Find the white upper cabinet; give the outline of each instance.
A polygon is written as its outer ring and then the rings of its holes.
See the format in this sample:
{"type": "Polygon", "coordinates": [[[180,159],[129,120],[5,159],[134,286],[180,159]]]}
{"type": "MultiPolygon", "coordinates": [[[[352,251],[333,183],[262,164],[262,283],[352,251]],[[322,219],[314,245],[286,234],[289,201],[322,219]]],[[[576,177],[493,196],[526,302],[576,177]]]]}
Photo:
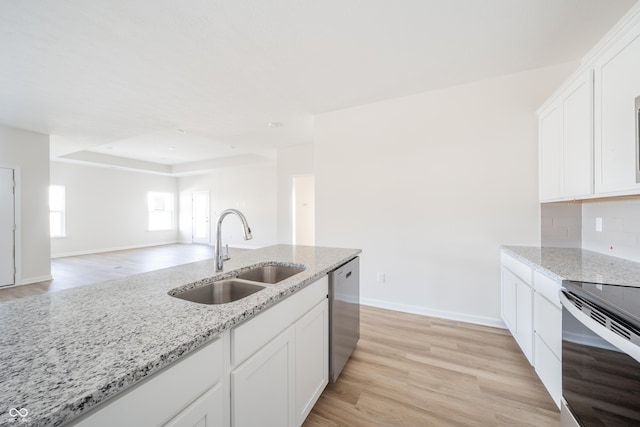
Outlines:
{"type": "Polygon", "coordinates": [[[636,173],[638,157],[636,138],[636,126],[637,118],[634,98],[640,96],[640,25],[636,24],[630,31],[620,38],[601,54],[595,62],[595,188],[596,194],[631,194],[640,192],[640,185],[636,181],[636,173]]]}
{"type": "Polygon", "coordinates": [[[593,99],[593,71],[589,69],[581,74],[579,78],[569,87],[566,95],[562,100],[563,122],[563,197],[569,198],[586,196],[592,194],[593,190],[593,99]]]}
{"type": "Polygon", "coordinates": [[[539,111],[539,142],[540,182],[539,197],[541,201],[564,200],[575,199],[591,195],[593,186],[592,165],[593,140],[592,136],[593,122],[593,82],[591,70],[585,70],[566,85],[539,111]]]}
{"type": "Polygon", "coordinates": [[[640,95],[640,2],[622,18],[585,58],[579,70],[538,110],[539,124],[539,197],[542,202],[640,194],[640,153],[638,149],[638,121],[640,117],[636,100],[640,95]]]}
{"type": "Polygon", "coordinates": [[[562,171],[562,111],[557,104],[553,104],[542,112],[539,117],[539,153],[540,181],[539,196],[540,200],[556,199],[561,197],[563,192],[562,171]]]}

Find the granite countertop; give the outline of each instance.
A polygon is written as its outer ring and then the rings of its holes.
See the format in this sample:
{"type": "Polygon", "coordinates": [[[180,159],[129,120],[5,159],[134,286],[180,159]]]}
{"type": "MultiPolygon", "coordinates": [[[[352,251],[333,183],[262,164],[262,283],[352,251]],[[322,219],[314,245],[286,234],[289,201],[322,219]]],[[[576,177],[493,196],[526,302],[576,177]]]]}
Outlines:
{"type": "Polygon", "coordinates": [[[359,254],[361,250],[283,245],[278,245],[239,254],[225,263],[223,272],[215,274],[213,260],[207,260],[67,290],[0,303],[0,425],[61,425],[88,411],[101,402],[208,342],[224,331],[273,305],[359,254]],[[169,296],[167,291],[206,278],[226,278],[232,270],[244,269],[269,262],[307,265],[305,271],[236,302],[220,305],[202,305],[169,296]],[[28,417],[10,416],[10,408],[27,408],[28,417]]]}
{"type": "Polygon", "coordinates": [[[503,246],[502,249],[506,252],[535,269],[557,280],[570,280],[588,282],[615,284],[640,287],[640,263],[635,262],[582,249],[543,247],[515,246],[503,246]]]}

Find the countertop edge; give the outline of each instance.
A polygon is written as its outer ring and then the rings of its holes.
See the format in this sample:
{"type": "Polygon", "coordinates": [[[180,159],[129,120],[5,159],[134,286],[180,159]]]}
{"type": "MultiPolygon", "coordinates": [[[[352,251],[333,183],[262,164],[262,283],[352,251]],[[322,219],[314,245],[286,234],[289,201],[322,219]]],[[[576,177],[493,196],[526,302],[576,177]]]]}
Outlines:
{"type": "MultiPolygon", "coordinates": [[[[126,375],[118,378],[106,384],[98,390],[98,397],[94,398],[94,393],[87,395],[83,398],[68,404],[51,413],[48,419],[39,419],[49,425],[60,426],[75,420],[106,404],[119,395],[158,373],[204,346],[224,332],[250,319],[268,309],[276,305],[283,300],[316,281],[333,270],[361,254],[363,250],[357,249],[352,249],[352,254],[317,271],[312,275],[285,289],[275,297],[269,299],[262,304],[254,307],[250,312],[246,311],[233,317],[219,327],[210,330],[200,335],[201,339],[196,339],[181,344],[164,353],[154,360],[126,375]]],[[[268,264],[270,260],[253,264],[251,268],[268,264]]],[[[229,276],[230,272],[221,273],[221,277],[229,276]]]]}

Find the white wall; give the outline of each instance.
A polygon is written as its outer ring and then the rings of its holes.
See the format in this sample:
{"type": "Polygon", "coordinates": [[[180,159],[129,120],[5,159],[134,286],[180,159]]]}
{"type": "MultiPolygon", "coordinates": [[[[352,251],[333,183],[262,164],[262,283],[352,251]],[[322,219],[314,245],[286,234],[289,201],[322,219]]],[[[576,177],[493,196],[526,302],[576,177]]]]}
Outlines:
{"type": "Polygon", "coordinates": [[[225,217],[222,228],[223,234],[223,243],[233,247],[255,248],[271,245],[277,243],[277,170],[275,161],[263,161],[265,162],[240,167],[224,168],[206,175],[179,177],[180,208],[180,233],[179,238],[181,242],[190,243],[192,226],[191,220],[192,202],[192,193],[196,191],[209,191],[211,206],[211,238],[214,243],[216,234],[215,222],[219,214],[224,210],[230,208],[238,209],[245,215],[252,230],[253,240],[244,241],[240,221],[234,216],[225,217]]]}
{"type": "Polygon", "coordinates": [[[177,178],[109,168],[96,167],[60,162],[51,162],[51,185],[65,185],[66,211],[66,237],[51,239],[51,255],[54,257],[171,243],[177,242],[177,178]],[[169,231],[148,231],[148,213],[147,192],[165,192],[174,194],[175,204],[175,228],[169,231]]]}
{"type": "Polygon", "coordinates": [[[17,266],[16,284],[22,284],[31,283],[50,279],[49,213],[48,200],[49,170],[49,136],[33,132],[21,130],[0,125],[0,166],[16,169],[18,184],[16,201],[19,215],[18,229],[16,231],[17,266]]]}
{"type": "Polygon", "coordinates": [[[278,149],[278,226],[278,243],[293,244],[292,228],[293,224],[292,210],[293,176],[310,175],[314,173],[314,144],[304,144],[278,149]]]}
{"type": "Polygon", "coordinates": [[[500,326],[499,249],[500,244],[540,244],[540,215],[537,191],[537,121],[535,110],[578,66],[572,63],[517,74],[320,115],[315,118],[316,134],[315,166],[316,180],[316,241],[318,245],[362,248],[361,284],[362,301],[367,304],[500,326]],[[376,283],[378,273],[385,273],[386,284],[376,283]]]}

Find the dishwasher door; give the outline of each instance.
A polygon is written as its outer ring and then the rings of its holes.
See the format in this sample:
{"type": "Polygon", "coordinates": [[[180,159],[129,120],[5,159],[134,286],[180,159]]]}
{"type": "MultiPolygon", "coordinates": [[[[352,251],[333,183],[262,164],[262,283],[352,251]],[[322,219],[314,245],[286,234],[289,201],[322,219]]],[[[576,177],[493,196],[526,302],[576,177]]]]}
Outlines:
{"type": "Polygon", "coordinates": [[[335,382],[355,348],[360,336],[359,264],[359,258],[357,257],[329,273],[329,292],[330,302],[329,306],[330,346],[329,374],[331,382],[335,382]]]}

